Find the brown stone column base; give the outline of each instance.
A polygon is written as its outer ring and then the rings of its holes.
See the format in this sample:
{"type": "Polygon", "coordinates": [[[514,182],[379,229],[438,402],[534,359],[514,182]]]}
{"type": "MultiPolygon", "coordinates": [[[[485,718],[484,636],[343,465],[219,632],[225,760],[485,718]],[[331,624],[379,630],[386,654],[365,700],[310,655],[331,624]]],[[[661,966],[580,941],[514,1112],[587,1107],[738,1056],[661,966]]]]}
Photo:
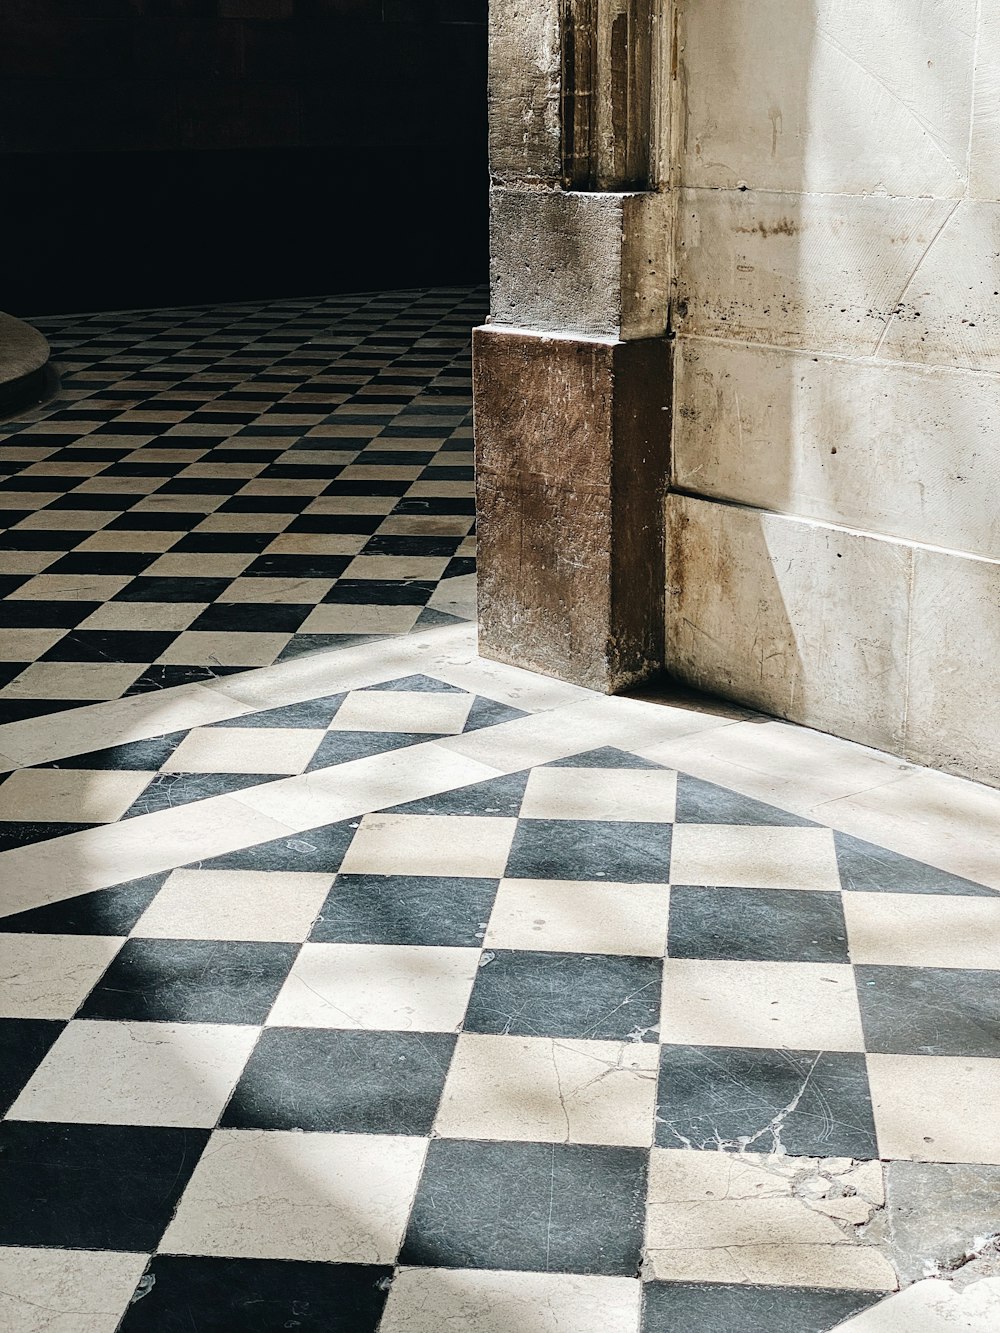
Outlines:
{"type": "Polygon", "coordinates": [[[487,325],[474,334],[480,651],[487,657],[532,669],[607,693],[616,693],[662,669],[664,576],[663,503],[669,468],[670,344],[662,338],[628,342],[543,335],[487,325]]]}

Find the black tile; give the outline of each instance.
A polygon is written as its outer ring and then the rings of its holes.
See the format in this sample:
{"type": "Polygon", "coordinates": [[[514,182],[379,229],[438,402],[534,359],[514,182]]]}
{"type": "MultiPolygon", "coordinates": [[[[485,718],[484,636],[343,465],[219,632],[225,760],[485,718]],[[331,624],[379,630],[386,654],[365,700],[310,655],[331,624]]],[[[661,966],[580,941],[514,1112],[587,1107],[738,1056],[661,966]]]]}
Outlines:
{"type": "Polygon", "coordinates": [[[313,610],[312,603],[258,603],[216,602],[205,609],[188,628],[194,631],[285,633],[294,633],[313,610]]]}
{"type": "Polygon", "coordinates": [[[311,494],[285,495],[236,495],[222,504],[217,512],[223,513],[260,514],[274,513],[291,515],[298,514],[311,503],[315,497],[311,494]]]}
{"type": "Polygon", "coordinates": [[[158,558],[158,553],[126,552],[73,552],[64,556],[46,569],[46,574],[139,575],[158,558]]]}
{"type": "Polygon", "coordinates": [[[363,875],[339,875],[309,934],[312,942],[360,943],[464,947],[480,947],[498,888],[498,880],[478,878],[363,875]]]}
{"type": "Polygon", "coordinates": [[[26,583],[31,576],[27,575],[11,576],[0,577],[0,598],[6,598],[19,587],[26,583]]]}
{"type": "Polygon", "coordinates": [[[148,497],[144,494],[138,493],[125,495],[116,491],[111,493],[78,491],[70,494],[61,495],[46,508],[50,511],[64,510],[83,511],[95,510],[120,512],[148,497]]]}
{"type": "Polygon", "coordinates": [[[6,723],[49,714],[84,706],[92,702],[87,700],[29,699],[0,699],[0,722],[6,723]]]}
{"type": "MultiPolygon", "coordinates": [[[[56,529],[51,530],[21,529],[13,529],[0,533],[0,550],[37,551],[69,551],[88,536],[84,531],[56,529]]],[[[58,524],[58,517],[53,515],[53,524],[58,524]]]]}
{"type": "Polygon", "coordinates": [[[159,736],[59,759],[38,767],[51,768],[146,771],[155,773],[170,756],[187,734],[183,732],[176,732],[159,736]]]}
{"type": "Polygon", "coordinates": [[[878,1155],[864,1053],[666,1045],[662,1048],[656,1121],[656,1142],[659,1147],[756,1152],[827,1157],[845,1156],[868,1161],[878,1155]]]}
{"type": "Polygon", "coordinates": [[[376,534],[366,543],[363,553],[369,555],[436,557],[452,557],[463,539],[459,537],[424,536],[400,536],[388,534],[376,534]]]}
{"type": "Polygon", "coordinates": [[[27,628],[73,628],[97,610],[101,603],[69,600],[59,602],[30,599],[9,599],[4,602],[0,612],[4,629],[27,628]]]}
{"type": "Polygon", "coordinates": [[[330,824],[191,863],[191,868],[208,869],[240,869],[270,871],[295,871],[332,874],[338,871],[355,832],[358,820],[330,824]]]}
{"type": "Polygon", "coordinates": [[[365,448],[355,462],[362,465],[423,467],[430,463],[435,456],[434,451],[387,450],[375,448],[365,448]]]}
{"type": "Polygon", "coordinates": [[[660,1016],[661,961],[657,958],[548,952],[488,950],[483,954],[466,1015],[465,1029],[487,1034],[610,1040],[656,1041],[660,1016]]]}
{"type": "Polygon", "coordinates": [[[432,1139],[399,1260],[402,1265],[635,1276],[639,1269],[643,1235],[647,1153],[642,1149],[583,1145],[466,1141],[432,1139]]]}
{"type": "Polygon", "coordinates": [[[353,760],[404,748],[441,738],[436,735],[425,733],[330,731],[323,739],[306,770],[310,772],[353,760]]]}
{"type": "Polygon", "coordinates": [[[472,557],[462,557],[456,556],[450,560],[443,573],[442,578],[447,579],[467,576],[476,572],[476,559],[472,557]]]}
{"type": "Polygon", "coordinates": [[[1000,1058],[1000,971],[987,970],[856,965],[855,973],[866,1047],[868,1052],[1000,1058]]]}
{"type": "Polygon", "coordinates": [[[671,888],[667,955],[671,958],[846,963],[850,961],[840,893],[760,889],[709,888],[677,886],[671,888]]]}
{"type": "Polygon", "coordinates": [[[73,629],[42,655],[41,661],[82,662],[149,663],[162,654],[177,637],[177,632],[170,632],[73,629]]]}
{"type": "Polygon", "coordinates": [[[236,773],[170,772],[156,775],[121,817],[126,819],[249,788],[279,779],[287,774],[258,774],[236,773]]]}
{"type": "Polygon", "coordinates": [[[228,729],[263,728],[286,728],[319,729],[326,728],[330,724],[347,695],[342,693],[251,713],[212,724],[214,728],[228,729]]]}
{"type": "MultiPolygon", "coordinates": [[[[68,834],[99,826],[94,823],[76,823],[57,821],[11,821],[1,820],[0,825],[0,851],[47,841],[68,834]]],[[[4,716],[0,710],[0,717],[4,716]]]]}
{"type": "Polygon", "coordinates": [[[765,1333],[827,1333],[852,1316],[886,1298],[886,1293],[835,1289],[755,1286],[744,1284],[712,1284],[651,1282],[644,1285],[643,1333],[765,1333]]]}
{"type": "Polygon", "coordinates": [[[192,578],[139,576],[110,600],[117,601],[211,603],[227,589],[233,580],[229,578],[192,578]]]}
{"type": "MultiPolygon", "coordinates": [[[[16,678],[30,664],[27,662],[4,662],[0,664],[0,688],[8,684],[16,678]]],[[[3,608],[0,608],[0,616],[2,616],[3,608]]]]}
{"type": "Polygon", "coordinates": [[[244,671],[247,668],[236,666],[220,667],[174,664],[153,664],[125,691],[125,697],[152,692],[179,685],[215,679],[219,677],[244,671]]]}
{"type": "Polygon", "coordinates": [[[127,936],[163,885],[169,872],[157,874],[0,918],[0,932],[25,933],[127,936]]]}
{"type": "Polygon", "coordinates": [[[814,822],[717,785],[683,774],[678,774],[675,822],[712,823],[731,825],[751,825],[797,827],[818,827],[814,822]]]}
{"type": "Polygon", "coordinates": [[[190,532],[180,539],[171,549],[171,553],[260,553],[274,540],[274,534],[270,532],[259,533],[247,532],[206,532],[190,532]]]}
{"type": "Polygon", "coordinates": [[[207,1141],[208,1130],[7,1121],[0,1125],[0,1193],[5,1201],[0,1209],[0,1245],[147,1252],[155,1249],[207,1141]]]}
{"type": "Polygon", "coordinates": [[[384,520],[384,515],[365,514],[306,514],[294,519],[284,531],[303,533],[365,535],[373,533],[384,520]]]}
{"type": "MultiPolygon", "coordinates": [[[[473,702],[465,725],[463,729],[466,733],[511,721],[517,720],[529,714],[482,696],[477,696],[473,702]]],[[[418,623],[418,628],[423,628],[422,619],[418,623]]]]}
{"type": "Polygon", "coordinates": [[[130,1305],[119,1327],[120,1333],[192,1333],[195,1327],[199,1333],[281,1333],[292,1328],[298,1333],[376,1333],[393,1273],[392,1267],[287,1261],[158,1255],[153,1258],[144,1282],[142,1298],[130,1305]]]}
{"type": "Polygon", "coordinates": [[[545,767],[558,767],[645,770],[663,770],[664,766],[610,746],[595,749],[549,762],[545,767]]]}
{"type": "Polygon", "coordinates": [[[417,692],[454,694],[463,695],[466,691],[426,675],[420,673],[364,687],[364,692],[401,692],[408,693],[417,692]]]}
{"type": "Polygon", "coordinates": [[[184,532],[189,531],[205,518],[205,514],[193,512],[143,510],[123,513],[106,525],[105,531],[173,531],[184,532]]]}
{"type": "Polygon", "coordinates": [[[427,514],[436,515],[464,515],[473,516],[475,512],[475,502],[473,498],[453,497],[434,498],[430,497],[415,497],[401,500],[393,509],[393,513],[397,515],[427,514]]]}
{"type": "Polygon", "coordinates": [[[842,886],[847,891],[947,894],[995,897],[995,891],[965,878],[959,877],[838,831],[833,832],[842,886]]]}
{"type": "Polygon", "coordinates": [[[119,419],[114,419],[98,425],[93,433],[95,437],[102,434],[123,435],[154,436],[168,431],[176,423],[170,422],[147,422],[123,421],[119,419]]]}
{"type": "Polygon", "coordinates": [[[192,477],[175,477],[167,481],[156,493],[161,496],[175,496],[191,494],[200,495],[231,495],[234,489],[245,483],[243,479],[192,477]]]}
{"type": "Polygon", "coordinates": [[[322,599],[324,603],[351,604],[408,605],[423,606],[438,585],[432,581],[346,580],[342,579],[322,599]]]}
{"type": "Polygon", "coordinates": [[[129,938],[80,1009],[77,1017],[160,1022],[193,1022],[229,1024],[263,1024],[298,952],[298,945],[288,943],[129,938]]]}
{"type": "Polygon", "coordinates": [[[528,779],[528,770],[518,773],[506,775],[389,808],[386,813],[441,815],[471,815],[516,818],[519,813],[528,779]]]}
{"type": "Polygon", "coordinates": [[[672,825],[633,822],[524,819],[519,821],[506,868],[507,877],[582,880],[607,880],[611,882],[668,883],[672,825]]]}
{"type": "Polygon", "coordinates": [[[270,555],[264,554],[252,562],[243,572],[242,577],[279,577],[337,579],[351,561],[352,557],[316,555],[270,555]]]}
{"type": "Polygon", "coordinates": [[[0,1116],[4,1116],[65,1026],[63,1022],[38,1019],[0,1018],[0,1116]]]}
{"type": "Polygon", "coordinates": [[[325,496],[372,496],[399,497],[404,495],[411,485],[410,481],[380,480],[345,480],[335,479],[321,492],[325,496]]]}
{"type": "Polygon", "coordinates": [[[244,1129],[299,1130],[369,1134],[430,1135],[456,1039],[453,1033],[266,1028],[239,1081],[222,1119],[222,1126],[244,1129]]]}

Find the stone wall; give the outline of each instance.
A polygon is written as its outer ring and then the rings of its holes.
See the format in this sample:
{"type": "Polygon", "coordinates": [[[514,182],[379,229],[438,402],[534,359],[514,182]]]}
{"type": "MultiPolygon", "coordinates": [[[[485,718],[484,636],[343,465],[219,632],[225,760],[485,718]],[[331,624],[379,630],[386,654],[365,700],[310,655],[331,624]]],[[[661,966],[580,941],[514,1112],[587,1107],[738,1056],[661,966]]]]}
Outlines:
{"type": "Polygon", "coordinates": [[[382,286],[481,281],[486,274],[486,0],[4,0],[0,7],[0,184],[4,199],[3,291],[10,308],[25,312],[382,286]]]}
{"type": "Polygon", "coordinates": [[[673,462],[666,614],[668,667],[687,681],[774,713],[981,780],[1000,783],[1000,504],[1000,9],[972,0],[714,0],[677,0],[672,157],[676,185],[673,462]]]}

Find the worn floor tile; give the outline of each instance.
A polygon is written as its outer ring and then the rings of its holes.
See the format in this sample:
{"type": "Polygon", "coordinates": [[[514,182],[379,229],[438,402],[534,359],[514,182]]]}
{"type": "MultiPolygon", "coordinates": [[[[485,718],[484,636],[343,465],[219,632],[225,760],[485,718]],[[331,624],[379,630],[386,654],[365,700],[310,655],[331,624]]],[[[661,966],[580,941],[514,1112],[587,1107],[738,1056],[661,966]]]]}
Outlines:
{"type": "Polygon", "coordinates": [[[192,1176],[160,1246],[162,1253],[373,1264],[394,1263],[423,1163],[426,1145],[421,1138],[221,1129],[216,1131],[192,1176]]]}

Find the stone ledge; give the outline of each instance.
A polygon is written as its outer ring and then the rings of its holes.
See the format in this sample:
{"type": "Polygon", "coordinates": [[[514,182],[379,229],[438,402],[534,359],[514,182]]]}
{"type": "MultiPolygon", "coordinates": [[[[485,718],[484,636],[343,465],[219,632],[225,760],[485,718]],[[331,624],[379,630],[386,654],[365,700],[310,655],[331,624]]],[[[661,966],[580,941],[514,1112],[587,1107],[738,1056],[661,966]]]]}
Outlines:
{"type": "Polygon", "coordinates": [[[50,347],[44,336],[31,326],[12,316],[0,312],[0,413],[9,412],[17,405],[44,395],[45,374],[50,358],[50,347]]]}

